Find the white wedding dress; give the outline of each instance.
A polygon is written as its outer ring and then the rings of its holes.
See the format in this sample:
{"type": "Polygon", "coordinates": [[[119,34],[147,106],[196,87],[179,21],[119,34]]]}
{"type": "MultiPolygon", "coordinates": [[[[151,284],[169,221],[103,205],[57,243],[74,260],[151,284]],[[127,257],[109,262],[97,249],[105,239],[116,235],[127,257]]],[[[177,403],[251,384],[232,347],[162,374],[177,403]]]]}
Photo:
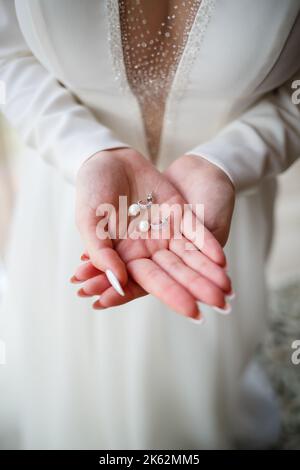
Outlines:
{"type": "Polygon", "coordinates": [[[0,0],[0,79],[6,83],[6,100],[3,111],[20,133],[30,149],[24,157],[18,201],[15,213],[8,259],[9,286],[1,306],[0,337],[6,344],[7,364],[0,367],[0,444],[2,448],[48,449],[225,448],[268,445],[278,437],[278,422],[275,403],[264,376],[251,365],[252,355],[264,333],[267,311],[264,269],[272,233],[272,210],[276,188],[276,175],[290,165],[300,154],[300,110],[291,95],[296,92],[294,79],[300,79],[300,4],[298,0],[203,0],[199,2],[172,2],[181,6],[194,5],[194,17],[187,15],[188,34],[182,42],[173,75],[171,62],[168,87],[154,124],[140,89],[133,86],[134,72],[128,65],[132,58],[123,53],[128,16],[122,16],[117,0],[38,0],[0,0]],[[79,166],[95,152],[121,145],[133,146],[148,157],[157,152],[156,164],[161,170],[185,152],[201,155],[224,170],[236,185],[238,195],[227,252],[230,273],[236,293],[231,316],[222,316],[205,307],[206,324],[199,326],[172,312],[151,296],[105,311],[92,311],[91,300],[77,298],[74,287],[68,281],[78,263],[83,248],[74,224],[74,180],[79,166]]]}

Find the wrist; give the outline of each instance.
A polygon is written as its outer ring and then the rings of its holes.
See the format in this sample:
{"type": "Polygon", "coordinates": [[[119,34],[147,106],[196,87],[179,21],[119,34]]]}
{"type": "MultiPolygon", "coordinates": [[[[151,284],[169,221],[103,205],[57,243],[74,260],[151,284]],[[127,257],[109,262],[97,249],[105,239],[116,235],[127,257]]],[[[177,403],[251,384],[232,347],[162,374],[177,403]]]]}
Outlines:
{"type": "Polygon", "coordinates": [[[188,154],[183,157],[190,159],[190,164],[195,165],[199,170],[199,166],[205,174],[206,173],[209,178],[213,178],[217,182],[222,183],[228,185],[235,193],[235,188],[234,184],[232,180],[225,170],[219,166],[205,158],[199,155],[188,154]]]}

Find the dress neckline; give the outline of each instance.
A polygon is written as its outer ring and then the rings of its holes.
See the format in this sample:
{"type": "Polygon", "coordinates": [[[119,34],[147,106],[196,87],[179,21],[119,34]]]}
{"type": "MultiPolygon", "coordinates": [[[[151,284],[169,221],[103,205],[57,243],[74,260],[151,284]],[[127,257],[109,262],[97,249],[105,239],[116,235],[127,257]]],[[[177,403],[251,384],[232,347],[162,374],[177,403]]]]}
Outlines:
{"type": "MultiPolygon", "coordinates": [[[[164,136],[166,129],[173,121],[176,104],[183,95],[188,85],[191,70],[201,47],[207,27],[214,9],[216,0],[201,0],[189,31],[188,37],[184,45],[183,50],[176,67],[167,95],[161,127],[160,143],[158,157],[163,144],[164,136]]],[[[131,87],[127,77],[123,47],[121,24],[120,17],[119,0],[106,0],[108,20],[108,39],[110,47],[110,52],[114,75],[114,77],[122,93],[132,98],[135,103],[135,113],[139,114],[138,119],[143,125],[143,118],[140,106],[138,100],[131,87]]],[[[143,126],[143,135],[146,149],[147,147],[147,137],[143,126]]]]}

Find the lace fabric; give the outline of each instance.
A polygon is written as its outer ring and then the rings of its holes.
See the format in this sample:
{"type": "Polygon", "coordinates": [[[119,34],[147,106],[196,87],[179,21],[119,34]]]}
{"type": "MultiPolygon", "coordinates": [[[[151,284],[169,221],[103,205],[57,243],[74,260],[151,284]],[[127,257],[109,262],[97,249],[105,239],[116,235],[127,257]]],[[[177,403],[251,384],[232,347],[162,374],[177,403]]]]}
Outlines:
{"type": "Polygon", "coordinates": [[[120,27],[124,63],[127,79],[130,87],[137,99],[141,110],[150,157],[155,161],[159,150],[160,140],[165,110],[166,101],[179,63],[182,56],[193,24],[200,6],[201,0],[118,0],[119,9],[120,27]]]}

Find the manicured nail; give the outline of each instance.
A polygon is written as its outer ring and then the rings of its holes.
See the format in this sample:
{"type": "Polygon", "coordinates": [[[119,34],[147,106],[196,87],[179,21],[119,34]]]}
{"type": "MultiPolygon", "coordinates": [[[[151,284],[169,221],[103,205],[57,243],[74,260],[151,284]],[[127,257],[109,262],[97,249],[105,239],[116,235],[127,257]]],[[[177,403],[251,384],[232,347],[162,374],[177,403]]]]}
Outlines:
{"type": "Polygon", "coordinates": [[[227,315],[231,313],[232,309],[230,304],[226,302],[225,306],[224,308],[214,307],[212,308],[217,312],[221,314],[226,315],[227,315]]]}
{"type": "Polygon", "coordinates": [[[77,295],[81,297],[91,297],[91,295],[86,293],[82,287],[81,290],[80,288],[77,292],[77,295]]]}
{"type": "Polygon", "coordinates": [[[199,325],[203,324],[205,321],[205,319],[200,310],[198,310],[198,313],[196,317],[192,318],[193,317],[188,317],[189,320],[193,323],[199,325]]]}
{"type": "Polygon", "coordinates": [[[233,291],[231,291],[227,296],[226,294],[226,299],[229,300],[233,300],[236,296],[235,292],[233,291]]]}
{"type": "Polygon", "coordinates": [[[76,284],[76,283],[80,283],[83,281],[79,280],[75,275],[70,278],[70,282],[76,284]]]}
{"type": "Polygon", "coordinates": [[[195,318],[188,317],[188,318],[191,322],[200,326],[201,325],[205,322],[205,318],[203,316],[199,316],[195,318]]]}
{"type": "Polygon", "coordinates": [[[99,298],[98,300],[94,302],[92,306],[94,308],[92,309],[101,310],[106,308],[104,306],[103,308],[100,304],[99,306],[99,298]]]}
{"type": "Polygon", "coordinates": [[[120,296],[125,296],[124,290],[123,289],[119,281],[113,272],[109,269],[108,268],[105,272],[108,279],[112,286],[120,296]]]}
{"type": "Polygon", "coordinates": [[[82,261],[88,261],[90,259],[89,256],[85,255],[87,254],[82,254],[80,258],[82,261]]]}

